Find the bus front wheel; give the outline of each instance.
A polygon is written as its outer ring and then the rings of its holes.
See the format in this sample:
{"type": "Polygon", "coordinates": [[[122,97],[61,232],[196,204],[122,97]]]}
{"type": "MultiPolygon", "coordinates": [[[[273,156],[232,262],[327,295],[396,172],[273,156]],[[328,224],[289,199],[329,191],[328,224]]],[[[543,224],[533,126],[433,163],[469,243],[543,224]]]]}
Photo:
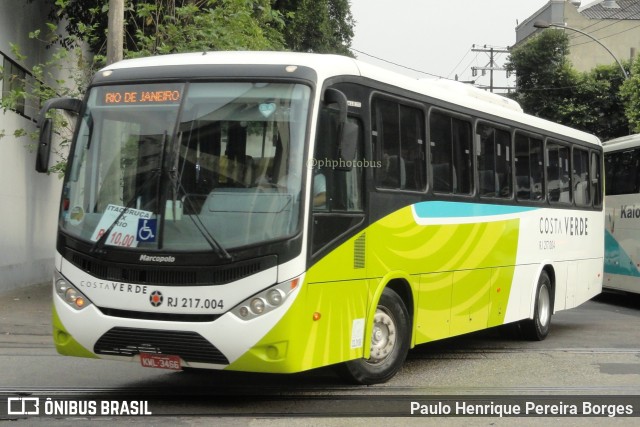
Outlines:
{"type": "Polygon", "coordinates": [[[523,320],[521,324],[521,329],[525,337],[530,340],[537,341],[541,341],[545,339],[549,333],[552,313],[551,286],[551,281],[547,272],[544,269],[541,273],[536,290],[534,314],[534,318],[523,320]]]}
{"type": "Polygon", "coordinates": [[[410,321],[407,309],[403,301],[396,292],[389,288],[385,288],[379,301],[374,318],[371,339],[369,359],[357,359],[340,364],[337,371],[347,380],[360,384],[373,384],[386,382],[398,372],[405,360],[410,346],[410,321]]]}

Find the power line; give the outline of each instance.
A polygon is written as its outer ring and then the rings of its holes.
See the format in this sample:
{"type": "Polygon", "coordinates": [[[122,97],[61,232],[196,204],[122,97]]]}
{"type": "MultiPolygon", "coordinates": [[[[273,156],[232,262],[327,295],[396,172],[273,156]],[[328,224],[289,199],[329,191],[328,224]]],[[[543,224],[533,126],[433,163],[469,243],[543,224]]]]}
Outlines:
{"type": "Polygon", "coordinates": [[[349,48],[353,51],[362,54],[389,64],[409,70],[423,74],[443,79],[450,80],[449,78],[431,73],[420,70],[413,68],[394,62],[390,61],[368,53],[358,50],[354,48],[349,48]]]}
{"type": "Polygon", "coordinates": [[[479,70],[484,75],[487,70],[490,74],[490,82],[489,89],[492,93],[494,89],[494,71],[507,71],[504,67],[497,66],[496,60],[497,56],[501,53],[507,53],[510,51],[504,47],[490,47],[486,45],[483,47],[476,47],[476,45],[473,45],[472,51],[477,52],[481,52],[489,54],[489,62],[487,66],[481,67],[472,67],[472,71],[474,78],[479,70]]]}
{"type": "Polygon", "coordinates": [[[459,65],[460,65],[471,51],[470,49],[469,49],[462,58],[456,65],[453,69],[449,74],[448,76],[450,79],[451,74],[454,74],[459,65]]]}

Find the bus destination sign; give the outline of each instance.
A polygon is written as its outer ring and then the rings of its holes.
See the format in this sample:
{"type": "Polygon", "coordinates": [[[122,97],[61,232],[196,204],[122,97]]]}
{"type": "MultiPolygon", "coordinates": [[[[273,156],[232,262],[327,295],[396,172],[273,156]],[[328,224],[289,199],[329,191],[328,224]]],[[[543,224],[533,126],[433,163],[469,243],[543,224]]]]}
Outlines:
{"type": "Polygon", "coordinates": [[[182,97],[182,85],[169,84],[161,86],[160,85],[144,86],[125,86],[105,87],[101,92],[99,103],[104,106],[115,105],[130,105],[151,104],[155,105],[162,104],[179,104],[182,97]]]}

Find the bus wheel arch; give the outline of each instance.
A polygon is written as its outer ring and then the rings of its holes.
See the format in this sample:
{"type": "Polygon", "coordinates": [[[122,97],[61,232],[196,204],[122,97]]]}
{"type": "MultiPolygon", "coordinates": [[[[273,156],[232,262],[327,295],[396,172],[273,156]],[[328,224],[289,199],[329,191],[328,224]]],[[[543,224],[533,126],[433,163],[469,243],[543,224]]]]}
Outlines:
{"type": "Polygon", "coordinates": [[[533,313],[532,318],[522,320],[520,323],[521,330],[525,338],[535,341],[541,341],[545,339],[549,333],[552,315],[554,311],[555,283],[555,272],[551,265],[545,265],[539,274],[533,301],[533,313]]]}
{"type": "Polygon", "coordinates": [[[402,300],[408,312],[410,324],[409,323],[410,330],[412,330],[414,315],[414,302],[413,293],[410,284],[406,280],[401,278],[391,280],[387,283],[386,288],[392,289],[402,300]]]}
{"type": "Polygon", "coordinates": [[[393,377],[400,369],[404,363],[412,342],[412,326],[413,300],[410,287],[403,279],[391,280],[381,291],[372,320],[371,333],[365,339],[365,344],[370,346],[369,358],[361,358],[345,362],[337,366],[338,373],[347,380],[358,384],[371,384],[384,383],[393,377]]]}

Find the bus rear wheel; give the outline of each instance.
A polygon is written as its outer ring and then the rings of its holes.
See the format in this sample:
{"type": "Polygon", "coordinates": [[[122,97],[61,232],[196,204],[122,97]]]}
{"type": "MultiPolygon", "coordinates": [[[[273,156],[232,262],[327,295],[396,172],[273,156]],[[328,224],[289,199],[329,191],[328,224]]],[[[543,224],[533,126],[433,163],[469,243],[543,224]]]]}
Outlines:
{"type": "Polygon", "coordinates": [[[410,345],[410,321],[407,309],[404,303],[397,293],[391,289],[385,288],[380,299],[374,316],[370,348],[370,359],[358,359],[346,362],[338,366],[338,373],[347,380],[358,384],[373,384],[386,382],[397,373],[405,361],[410,345]]]}
{"type": "Polygon", "coordinates": [[[521,321],[521,330],[525,338],[534,341],[541,341],[545,339],[549,333],[552,313],[551,285],[551,281],[547,272],[543,270],[541,273],[536,290],[534,313],[534,318],[521,321]]]}

